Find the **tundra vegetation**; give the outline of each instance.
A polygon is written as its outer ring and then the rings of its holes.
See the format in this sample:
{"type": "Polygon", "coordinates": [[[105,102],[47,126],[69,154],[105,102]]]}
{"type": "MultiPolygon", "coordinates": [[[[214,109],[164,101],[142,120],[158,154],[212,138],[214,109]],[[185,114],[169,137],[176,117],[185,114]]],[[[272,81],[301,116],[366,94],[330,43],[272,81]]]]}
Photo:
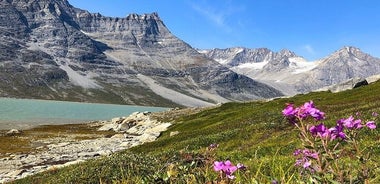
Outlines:
{"type": "Polygon", "coordinates": [[[173,112],[173,117],[167,112],[156,115],[162,121],[170,121],[175,124],[157,140],[114,154],[110,156],[92,160],[60,169],[54,169],[12,182],[11,183],[188,183],[380,183],[379,169],[380,140],[377,115],[380,111],[380,81],[370,85],[338,93],[322,92],[315,92],[303,95],[299,95],[289,98],[281,98],[268,101],[258,101],[242,103],[227,103],[215,108],[210,108],[197,112],[186,111],[181,115],[173,112]],[[170,136],[171,131],[179,134],[170,136]]]}

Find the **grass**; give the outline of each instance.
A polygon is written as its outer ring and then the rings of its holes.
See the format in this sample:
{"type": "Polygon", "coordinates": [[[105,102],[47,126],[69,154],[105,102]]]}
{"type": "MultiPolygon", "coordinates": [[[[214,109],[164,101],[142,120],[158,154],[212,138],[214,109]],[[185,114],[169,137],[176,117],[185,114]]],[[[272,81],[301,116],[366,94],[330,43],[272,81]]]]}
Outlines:
{"type": "MultiPolygon", "coordinates": [[[[167,113],[164,119],[173,119],[174,125],[156,141],[132,148],[114,155],[57,170],[52,170],[16,181],[12,183],[158,183],[211,183],[218,179],[218,174],[212,170],[212,161],[229,159],[234,163],[244,163],[249,168],[244,172],[238,172],[235,183],[270,183],[273,179],[285,183],[298,183],[307,182],[306,178],[300,178],[297,170],[294,166],[294,160],[292,153],[300,144],[296,130],[288,124],[281,114],[281,110],[290,102],[300,105],[309,100],[313,100],[317,107],[326,113],[327,117],[326,124],[334,125],[337,119],[346,118],[357,112],[361,112],[364,119],[370,117],[371,112],[380,112],[380,81],[370,85],[339,93],[321,92],[316,92],[285,99],[277,99],[267,102],[228,103],[215,108],[206,109],[196,113],[185,113],[180,117],[177,113],[175,118],[170,118],[167,113]],[[219,144],[218,148],[209,150],[208,146],[213,143],[219,144]],[[179,131],[179,135],[169,136],[172,131],[179,131]]],[[[380,140],[379,129],[372,131],[365,131],[361,136],[362,146],[373,151],[373,162],[367,163],[379,174],[380,140]]],[[[341,164],[354,165],[358,163],[357,158],[348,158],[341,164]]],[[[371,176],[369,183],[380,183],[380,177],[371,176]]]]}

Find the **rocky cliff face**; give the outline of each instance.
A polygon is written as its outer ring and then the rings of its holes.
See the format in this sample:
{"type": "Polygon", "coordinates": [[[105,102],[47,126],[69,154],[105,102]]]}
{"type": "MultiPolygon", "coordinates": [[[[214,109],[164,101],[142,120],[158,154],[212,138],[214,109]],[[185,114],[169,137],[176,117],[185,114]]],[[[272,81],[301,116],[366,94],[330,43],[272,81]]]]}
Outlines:
{"type": "Polygon", "coordinates": [[[170,33],[157,13],[140,15],[132,14],[124,18],[105,17],[97,13],[92,13],[72,7],[66,0],[1,0],[0,5],[0,78],[3,82],[0,86],[0,96],[100,102],[122,103],[148,105],[170,106],[174,104],[189,106],[199,106],[234,100],[243,100],[264,98],[282,95],[278,90],[239,74],[197,52],[190,46],[170,33]]]}
{"type": "Polygon", "coordinates": [[[346,81],[353,78],[365,78],[380,73],[380,59],[371,56],[354,47],[344,47],[321,60],[313,62],[308,62],[291,51],[285,50],[276,53],[267,49],[253,49],[239,48],[217,49],[206,51],[202,51],[206,56],[213,59],[230,68],[236,72],[250,77],[253,79],[261,81],[274,87],[280,90],[284,93],[290,95],[307,92],[333,85],[346,81]],[[234,58],[242,58],[241,60],[234,58]]]}

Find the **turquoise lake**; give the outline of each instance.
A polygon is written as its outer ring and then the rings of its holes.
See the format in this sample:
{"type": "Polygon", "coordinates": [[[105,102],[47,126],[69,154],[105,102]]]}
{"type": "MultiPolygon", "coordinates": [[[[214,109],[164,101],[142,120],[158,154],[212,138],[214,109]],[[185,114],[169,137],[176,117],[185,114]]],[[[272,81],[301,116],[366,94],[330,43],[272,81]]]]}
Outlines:
{"type": "Polygon", "coordinates": [[[96,120],[109,120],[115,117],[127,116],[136,111],[142,112],[147,111],[154,112],[167,110],[169,108],[124,105],[102,104],[89,103],[67,102],[58,101],[38,100],[22,99],[0,98],[0,130],[16,128],[17,129],[23,129],[30,128],[34,126],[52,124],[57,124],[80,123],[96,120]]]}

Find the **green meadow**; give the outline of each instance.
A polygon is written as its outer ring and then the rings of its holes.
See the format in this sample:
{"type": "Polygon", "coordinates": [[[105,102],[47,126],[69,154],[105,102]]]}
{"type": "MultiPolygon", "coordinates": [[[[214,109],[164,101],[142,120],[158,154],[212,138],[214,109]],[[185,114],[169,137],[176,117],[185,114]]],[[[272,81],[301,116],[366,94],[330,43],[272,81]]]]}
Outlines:
{"type": "MultiPolygon", "coordinates": [[[[227,103],[215,108],[209,108],[195,113],[185,113],[181,115],[160,117],[162,121],[170,121],[174,124],[155,141],[120,152],[111,156],[87,161],[83,163],[59,169],[54,169],[12,182],[13,183],[49,183],[54,184],[65,183],[187,183],[312,183],[300,175],[300,171],[295,165],[294,150],[301,146],[298,133],[294,126],[288,123],[281,113],[287,103],[293,103],[298,106],[308,101],[312,100],[318,109],[326,113],[325,124],[333,126],[339,118],[346,118],[360,111],[362,119],[370,119],[372,112],[380,112],[380,81],[369,85],[339,93],[317,92],[286,98],[281,98],[268,101],[258,101],[242,103],[227,103]],[[214,161],[221,161],[229,160],[235,164],[240,163],[245,165],[246,169],[235,172],[236,179],[220,179],[220,172],[215,172],[213,168],[214,161]],[[170,136],[170,132],[178,131],[178,135],[170,136]],[[215,144],[211,149],[210,144],[215,144]]],[[[370,173],[380,173],[380,137],[379,128],[372,130],[360,130],[360,146],[366,151],[370,152],[372,156],[366,163],[370,169],[370,173]]],[[[380,183],[380,175],[369,174],[367,179],[363,181],[357,178],[359,166],[363,161],[351,154],[343,154],[340,164],[350,169],[351,177],[346,180],[352,183],[380,183]]],[[[343,147],[350,145],[342,143],[343,147]]],[[[376,124],[380,125],[377,120],[376,124]]]]}

